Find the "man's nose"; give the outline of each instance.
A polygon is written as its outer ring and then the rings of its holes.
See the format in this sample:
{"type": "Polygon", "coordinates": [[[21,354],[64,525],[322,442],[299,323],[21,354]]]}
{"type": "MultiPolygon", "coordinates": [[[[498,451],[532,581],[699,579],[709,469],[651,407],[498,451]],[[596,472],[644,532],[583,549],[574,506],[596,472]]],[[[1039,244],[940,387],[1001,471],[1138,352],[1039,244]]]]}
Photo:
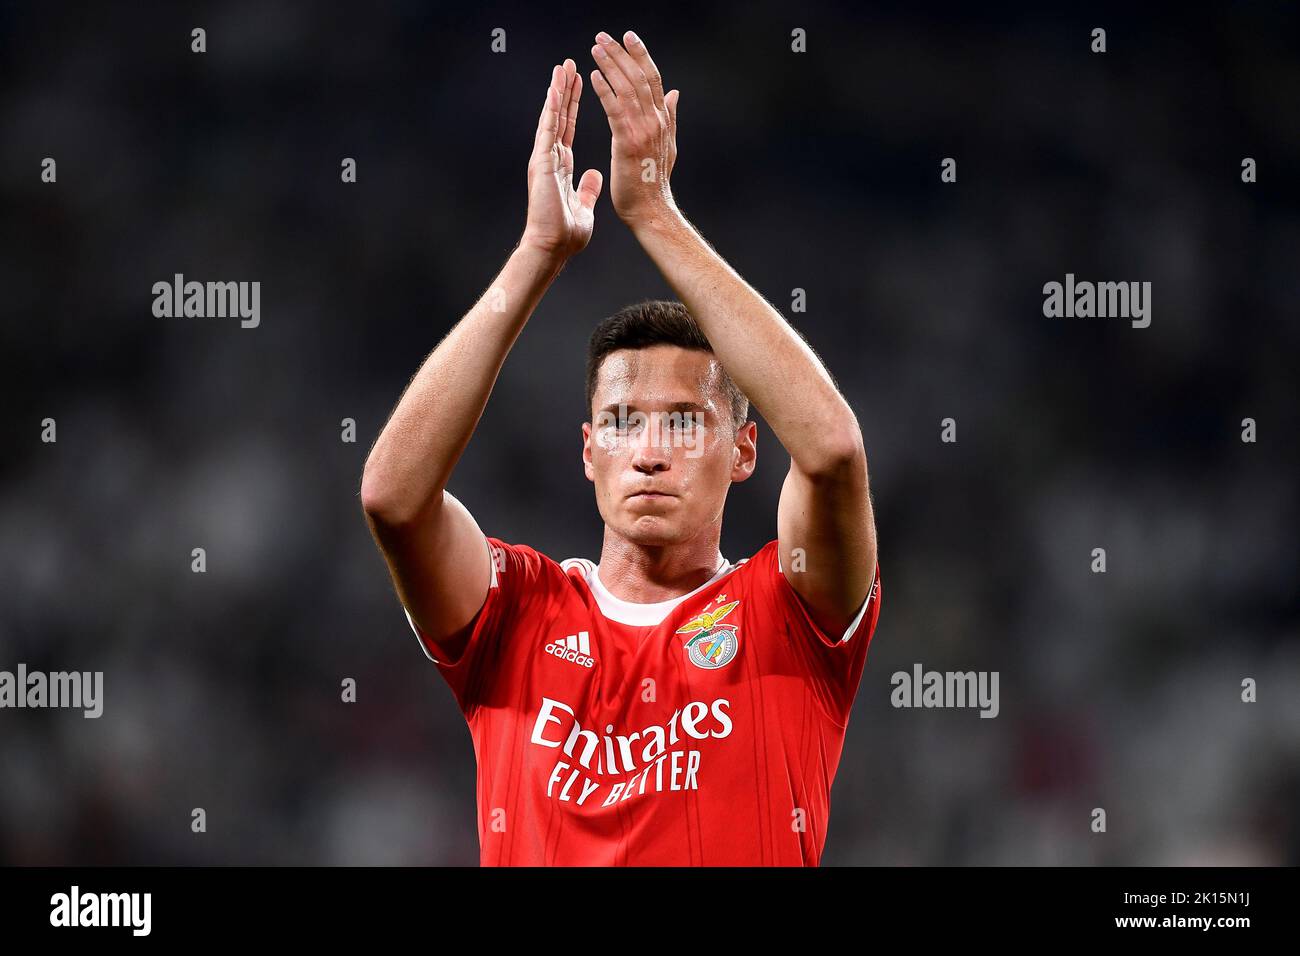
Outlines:
{"type": "Polygon", "coordinates": [[[668,469],[671,465],[672,449],[667,434],[652,434],[656,429],[645,428],[633,441],[632,464],[639,470],[650,472],[668,469]]]}

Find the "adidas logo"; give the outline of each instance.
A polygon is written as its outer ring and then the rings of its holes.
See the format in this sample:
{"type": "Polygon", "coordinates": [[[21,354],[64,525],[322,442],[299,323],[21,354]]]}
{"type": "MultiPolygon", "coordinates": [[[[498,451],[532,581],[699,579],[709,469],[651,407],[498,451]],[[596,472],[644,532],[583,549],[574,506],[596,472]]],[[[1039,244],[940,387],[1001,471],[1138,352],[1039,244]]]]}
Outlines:
{"type": "Polygon", "coordinates": [[[590,655],[589,631],[581,631],[574,635],[570,635],[560,641],[554,641],[544,646],[545,652],[564,660],[589,668],[593,667],[595,662],[590,655]]]}

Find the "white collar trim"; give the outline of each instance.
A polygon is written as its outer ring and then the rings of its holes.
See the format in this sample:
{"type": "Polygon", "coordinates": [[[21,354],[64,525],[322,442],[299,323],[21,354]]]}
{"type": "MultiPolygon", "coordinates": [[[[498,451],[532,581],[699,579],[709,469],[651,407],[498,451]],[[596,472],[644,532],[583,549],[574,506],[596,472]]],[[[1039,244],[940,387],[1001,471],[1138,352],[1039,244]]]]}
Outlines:
{"type": "Polygon", "coordinates": [[[653,626],[659,624],[680,604],[716,582],[736,568],[719,552],[715,573],[711,578],[689,593],[659,602],[647,603],[629,602],[614,596],[600,580],[598,572],[599,566],[585,559],[569,559],[578,563],[583,568],[584,576],[601,612],[606,618],[632,626],[653,626]]]}

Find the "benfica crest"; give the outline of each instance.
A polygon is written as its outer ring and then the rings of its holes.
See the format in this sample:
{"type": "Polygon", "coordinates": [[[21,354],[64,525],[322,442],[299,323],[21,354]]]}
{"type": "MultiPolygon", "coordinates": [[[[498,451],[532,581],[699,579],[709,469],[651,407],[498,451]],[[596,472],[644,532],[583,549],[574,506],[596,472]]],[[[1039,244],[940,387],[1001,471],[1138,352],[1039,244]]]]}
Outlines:
{"type": "Polygon", "coordinates": [[[736,655],[738,648],[738,625],[718,623],[738,606],[741,601],[737,600],[725,604],[712,611],[705,611],[678,629],[676,633],[691,635],[684,645],[692,664],[705,669],[717,669],[729,663],[736,655]]]}

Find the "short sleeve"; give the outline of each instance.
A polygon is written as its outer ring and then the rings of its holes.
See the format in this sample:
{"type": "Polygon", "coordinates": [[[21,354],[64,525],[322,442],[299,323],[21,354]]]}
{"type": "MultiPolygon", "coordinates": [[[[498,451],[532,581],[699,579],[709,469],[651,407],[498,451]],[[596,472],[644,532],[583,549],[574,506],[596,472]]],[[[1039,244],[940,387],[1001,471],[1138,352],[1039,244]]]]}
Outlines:
{"type": "Polygon", "coordinates": [[[491,563],[491,575],[484,603],[466,627],[442,643],[461,649],[454,659],[442,648],[421,631],[406,607],[402,606],[408,623],[417,638],[426,657],[436,665],[452,689],[463,712],[467,713],[482,696],[484,672],[492,669],[489,665],[502,654],[504,640],[516,621],[522,618],[524,607],[536,592],[546,559],[531,547],[507,543],[497,538],[484,536],[491,563]]]}
{"type": "Polygon", "coordinates": [[[821,629],[809,612],[802,598],[789,582],[781,567],[779,547],[774,541],[772,548],[777,580],[776,586],[783,600],[804,630],[814,639],[830,649],[859,638],[863,644],[869,643],[874,631],[879,612],[880,582],[880,571],[878,561],[873,573],[873,580],[867,594],[851,622],[842,634],[830,635],[821,629]]]}
{"type": "Polygon", "coordinates": [[[838,725],[845,726],[863,673],[867,652],[879,615],[881,595],[880,570],[877,564],[871,585],[854,617],[842,634],[827,634],[814,620],[802,598],[789,582],[781,567],[778,541],[772,541],[754,557],[754,572],[763,578],[776,614],[783,621],[792,651],[800,662],[826,711],[838,725]]]}

